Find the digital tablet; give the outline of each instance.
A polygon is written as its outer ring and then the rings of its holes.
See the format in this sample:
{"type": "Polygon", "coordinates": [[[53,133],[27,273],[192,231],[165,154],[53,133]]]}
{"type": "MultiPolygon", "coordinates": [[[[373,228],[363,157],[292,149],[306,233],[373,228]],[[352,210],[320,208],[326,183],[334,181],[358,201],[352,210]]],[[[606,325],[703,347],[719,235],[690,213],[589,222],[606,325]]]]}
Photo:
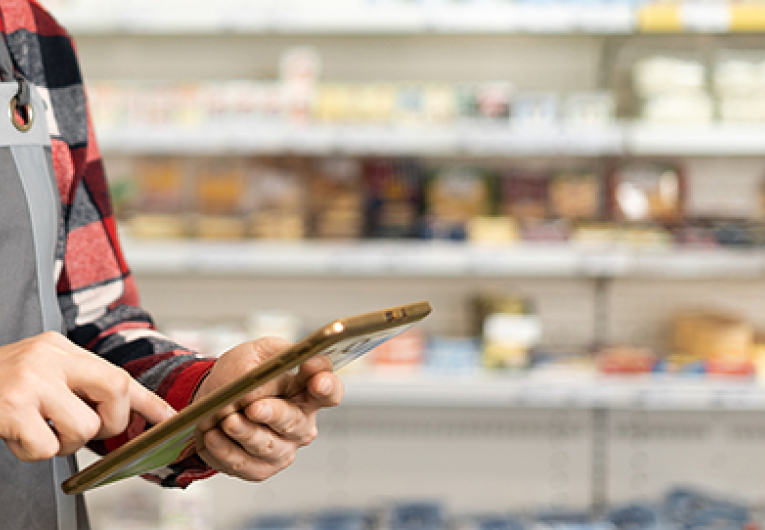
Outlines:
{"type": "Polygon", "coordinates": [[[195,426],[203,419],[229,405],[253,390],[284,373],[297,367],[315,355],[325,354],[332,360],[334,371],[370,351],[380,344],[409,328],[427,316],[432,310],[429,303],[424,301],[389,308],[336,320],[317,330],[244,375],[187,407],[171,418],[153,427],[63,482],[62,489],[66,494],[78,494],[90,489],[166,466],[177,460],[186,452],[193,452],[195,426]]]}

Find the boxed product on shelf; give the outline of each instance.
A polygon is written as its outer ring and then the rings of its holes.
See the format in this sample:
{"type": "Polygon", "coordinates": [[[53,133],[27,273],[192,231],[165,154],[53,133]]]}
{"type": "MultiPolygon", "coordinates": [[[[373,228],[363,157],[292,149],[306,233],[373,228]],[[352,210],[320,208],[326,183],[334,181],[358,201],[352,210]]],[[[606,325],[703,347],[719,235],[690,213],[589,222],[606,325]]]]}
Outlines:
{"type": "MultiPolygon", "coordinates": [[[[511,107],[515,113],[514,88],[511,82],[496,81],[476,84],[473,89],[475,93],[474,99],[475,103],[475,109],[477,117],[493,120],[507,120],[511,114],[511,107]]],[[[468,110],[469,106],[465,107],[462,108],[468,110]]],[[[470,117],[469,113],[466,117],[470,117]]]]}
{"type": "Polygon", "coordinates": [[[480,368],[482,352],[481,339],[476,337],[453,337],[436,335],[428,338],[424,369],[429,373],[440,375],[458,375],[462,376],[475,374],[480,368]]]}
{"type": "Polygon", "coordinates": [[[661,516],[659,507],[652,504],[644,503],[633,503],[611,508],[605,518],[619,530],[650,530],[659,527],[661,516]]]}
{"type": "Polygon", "coordinates": [[[130,208],[131,212],[127,223],[132,234],[138,237],[150,237],[165,238],[182,237],[188,234],[189,226],[186,214],[189,199],[186,194],[188,175],[184,164],[178,158],[154,158],[143,160],[138,164],[134,199],[130,208]]]}
{"type": "Polygon", "coordinates": [[[501,213],[511,216],[521,223],[546,219],[549,215],[549,200],[550,188],[549,176],[548,172],[509,170],[500,180],[501,191],[500,206],[501,213]]]}
{"type": "Polygon", "coordinates": [[[369,513],[362,510],[343,509],[345,510],[335,509],[318,513],[313,516],[308,524],[308,530],[369,530],[371,525],[372,519],[369,513]]]}
{"type": "Polygon", "coordinates": [[[510,294],[483,294],[476,297],[473,303],[474,329],[481,338],[483,350],[482,363],[485,368],[496,370],[525,368],[529,365],[531,350],[539,342],[542,332],[541,320],[536,313],[532,302],[527,298],[510,294]]]}
{"type": "Polygon", "coordinates": [[[245,206],[247,183],[244,169],[241,164],[234,161],[218,159],[211,159],[197,165],[194,181],[194,203],[193,210],[195,214],[193,230],[196,236],[203,239],[240,239],[246,237],[245,206]]]}
{"type": "Polygon", "coordinates": [[[365,226],[365,192],[361,165],[357,160],[346,158],[329,158],[322,160],[310,169],[311,173],[308,181],[310,222],[311,232],[314,237],[321,239],[356,239],[362,236],[365,226]]]}
{"type": "Polygon", "coordinates": [[[561,120],[566,126],[579,128],[602,127],[611,124],[615,118],[616,103],[612,94],[605,91],[594,91],[592,92],[575,92],[565,96],[561,105],[561,120]]]}
{"type": "Polygon", "coordinates": [[[519,239],[520,235],[516,221],[508,216],[475,216],[468,220],[466,228],[467,239],[472,243],[482,244],[505,245],[519,239]]]}
{"type": "Polygon", "coordinates": [[[751,323],[742,318],[735,315],[718,311],[684,311],[676,315],[672,321],[672,351],[699,360],[724,359],[750,359],[753,353],[755,331],[751,323]]]}
{"type": "Polygon", "coordinates": [[[607,249],[621,248],[640,249],[665,249],[671,247],[674,241],[674,234],[667,229],[657,226],[626,226],[615,223],[603,222],[599,223],[577,223],[572,230],[569,240],[575,246],[585,248],[589,247],[607,249]]]}
{"type": "Polygon", "coordinates": [[[601,218],[603,209],[603,189],[601,177],[592,171],[561,171],[552,177],[549,184],[549,202],[550,214],[554,217],[575,220],[597,220],[601,218]]]}
{"type": "Polygon", "coordinates": [[[572,228],[569,240],[571,244],[580,247],[609,248],[619,243],[620,240],[621,228],[618,224],[607,222],[583,222],[577,224],[572,228]]]}
{"type": "Polygon", "coordinates": [[[611,218],[616,221],[635,223],[648,223],[677,224],[683,220],[685,212],[686,179],[682,170],[674,165],[653,162],[637,161],[623,163],[610,173],[608,184],[608,198],[611,218]]]}
{"type": "Polygon", "coordinates": [[[549,92],[541,92],[539,93],[519,93],[514,96],[512,102],[511,118],[514,125],[521,127],[551,127],[557,124],[560,116],[560,99],[557,94],[549,92]]]}
{"type": "Polygon", "coordinates": [[[402,83],[397,86],[395,97],[395,104],[392,119],[393,123],[404,125],[421,125],[426,122],[426,105],[424,87],[417,83],[402,83]]]}
{"type": "Polygon", "coordinates": [[[674,230],[675,242],[680,246],[708,248],[723,246],[730,247],[762,247],[765,243],[765,224],[758,220],[739,218],[721,218],[696,218],[690,219],[674,230]]]}
{"type": "Polygon", "coordinates": [[[566,376],[585,375],[593,373],[596,369],[593,357],[588,351],[561,351],[546,349],[537,348],[531,353],[529,369],[535,373],[559,373],[566,376]]]}
{"type": "Polygon", "coordinates": [[[288,164],[283,164],[255,161],[248,166],[247,232],[250,236],[260,239],[291,240],[299,240],[306,237],[308,220],[308,202],[306,185],[302,173],[288,164]]]}
{"type": "Polygon", "coordinates": [[[666,523],[675,528],[693,529],[702,528],[725,527],[745,528],[752,523],[750,506],[738,500],[726,498],[716,493],[712,493],[698,488],[678,487],[668,492],[663,499],[662,508],[662,518],[666,523]]]}
{"type": "Polygon", "coordinates": [[[602,349],[596,353],[596,357],[599,369],[603,374],[644,374],[653,372],[659,360],[659,356],[652,350],[648,348],[623,345],[621,346],[610,346],[602,349]]]}
{"type": "Polygon", "coordinates": [[[676,228],[673,235],[674,242],[680,247],[708,249],[717,247],[719,243],[714,230],[710,225],[695,223],[692,221],[688,223],[676,228]]]}
{"type": "Polygon", "coordinates": [[[416,327],[406,331],[375,348],[368,357],[367,361],[370,369],[380,373],[401,374],[410,374],[419,372],[425,362],[427,339],[423,331],[416,327]]]}
{"type": "Polygon", "coordinates": [[[508,515],[465,515],[454,518],[452,526],[453,530],[525,530],[526,526],[519,518],[508,515]]]}
{"type": "Polygon", "coordinates": [[[670,488],[663,495],[604,506],[605,514],[597,514],[587,510],[542,509],[531,507],[519,513],[498,511],[484,512],[450,513],[443,503],[434,501],[402,500],[384,505],[310,513],[273,514],[252,518],[238,528],[242,530],[310,530],[317,529],[358,530],[509,530],[555,529],[560,530],[688,530],[737,529],[757,530],[761,528],[759,505],[732,496],[698,487],[684,485],[670,488]]]}
{"type": "Polygon", "coordinates": [[[719,116],[722,121],[739,122],[760,122],[765,121],[765,105],[763,98],[765,91],[765,56],[760,51],[748,50],[722,50],[717,53],[712,74],[714,90],[719,102],[719,116]]]}
{"type": "Polygon", "coordinates": [[[646,57],[637,61],[633,68],[633,85],[638,97],[648,98],[658,95],[670,93],[682,94],[680,93],[695,94],[706,90],[706,69],[701,59],[689,56],[660,54],[646,57]]]}
{"type": "Polygon", "coordinates": [[[417,224],[423,210],[423,191],[424,177],[418,161],[407,159],[386,159],[368,159],[364,165],[365,188],[367,192],[367,236],[375,238],[413,238],[417,232],[417,224]]]}
{"type": "MultiPolygon", "coordinates": [[[[126,127],[137,130],[170,128],[185,129],[283,125],[330,124],[370,124],[404,126],[480,125],[489,122],[500,123],[510,121],[521,126],[552,126],[561,123],[574,127],[602,126],[612,122],[614,115],[613,97],[607,92],[574,92],[563,96],[550,92],[517,92],[511,82],[502,80],[479,82],[388,81],[382,80],[368,82],[320,81],[311,75],[295,72],[277,80],[234,79],[221,81],[102,81],[89,83],[89,93],[95,124],[105,130],[126,127]]],[[[289,49],[285,54],[298,53],[297,49],[289,49]]],[[[313,71],[312,67],[304,65],[306,72],[313,71]]]]}
{"type": "Polygon", "coordinates": [[[690,57],[658,55],[639,60],[635,65],[633,71],[633,82],[635,91],[642,102],[642,120],[649,122],[672,123],[710,123],[714,118],[714,102],[707,89],[706,80],[706,69],[701,59],[690,57]]]}
{"type": "Polygon", "coordinates": [[[671,343],[669,352],[655,367],[656,372],[683,373],[693,373],[723,376],[737,376],[752,377],[757,373],[756,364],[755,331],[751,323],[733,314],[717,311],[684,311],[676,315],[671,321],[671,343]]]}
{"type": "Polygon", "coordinates": [[[421,236],[430,239],[442,239],[465,240],[467,224],[472,217],[492,214],[492,192],[489,177],[484,171],[466,165],[447,165],[435,171],[427,181],[425,207],[425,215],[420,232],[421,236]]]}
{"type": "Polygon", "coordinates": [[[715,106],[712,97],[705,93],[689,93],[687,94],[662,94],[651,97],[643,102],[641,117],[644,122],[668,124],[709,124],[715,119],[715,106]]]}
{"type": "Polygon", "coordinates": [[[391,122],[395,113],[397,97],[397,88],[395,84],[389,83],[367,83],[361,84],[339,83],[322,83],[317,89],[313,113],[314,119],[320,123],[336,124],[341,123],[351,123],[362,124],[371,123],[386,124],[391,122]]]}
{"type": "Polygon", "coordinates": [[[532,220],[521,224],[521,233],[523,241],[546,243],[561,243],[569,241],[572,227],[570,222],[564,219],[551,219],[549,220],[532,220]]]}
{"type": "Polygon", "coordinates": [[[300,518],[294,515],[284,514],[279,514],[275,515],[267,515],[255,517],[245,522],[240,528],[240,530],[306,530],[300,518]]]}
{"type": "Polygon", "coordinates": [[[378,524],[378,530],[445,530],[447,522],[444,506],[438,502],[416,501],[404,501],[387,506],[381,513],[378,524]]]}

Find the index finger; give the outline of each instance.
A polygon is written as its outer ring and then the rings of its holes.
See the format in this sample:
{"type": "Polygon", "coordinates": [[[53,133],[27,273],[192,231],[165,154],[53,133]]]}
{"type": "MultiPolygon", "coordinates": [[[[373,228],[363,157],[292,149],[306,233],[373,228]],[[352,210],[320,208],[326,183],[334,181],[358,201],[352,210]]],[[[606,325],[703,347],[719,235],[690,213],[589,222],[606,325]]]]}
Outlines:
{"type": "Polygon", "coordinates": [[[131,378],[129,385],[129,396],[131,409],[139,414],[150,423],[155,425],[170,418],[177,413],[172,407],[156,394],[144,387],[136,380],[131,378]]]}

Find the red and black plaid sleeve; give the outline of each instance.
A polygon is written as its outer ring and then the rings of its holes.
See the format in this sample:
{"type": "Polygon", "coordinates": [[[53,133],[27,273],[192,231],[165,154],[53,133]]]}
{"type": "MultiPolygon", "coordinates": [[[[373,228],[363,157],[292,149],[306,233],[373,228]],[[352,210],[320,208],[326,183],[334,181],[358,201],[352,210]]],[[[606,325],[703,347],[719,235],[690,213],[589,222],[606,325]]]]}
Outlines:
{"type": "MultiPolygon", "coordinates": [[[[158,333],[150,316],[140,308],[135,283],[120,249],[102,162],[88,114],[87,103],[73,41],[42,7],[27,0],[0,0],[5,38],[18,71],[37,88],[47,105],[46,114],[52,142],[51,154],[62,202],[62,219],[56,254],[56,271],[58,296],[68,337],[79,345],[125,369],[146,387],[156,392],[178,410],[188,405],[198,384],[212,366],[213,361],[200,359],[158,333]]],[[[211,475],[213,471],[195,456],[147,477],[166,486],[186,486],[193,480],[211,475]]],[[[91,443],[91,448],[102,453],[114,449],[145,429],[146,425],[139,419],[120,436],[109,440],[91,443]]]]}

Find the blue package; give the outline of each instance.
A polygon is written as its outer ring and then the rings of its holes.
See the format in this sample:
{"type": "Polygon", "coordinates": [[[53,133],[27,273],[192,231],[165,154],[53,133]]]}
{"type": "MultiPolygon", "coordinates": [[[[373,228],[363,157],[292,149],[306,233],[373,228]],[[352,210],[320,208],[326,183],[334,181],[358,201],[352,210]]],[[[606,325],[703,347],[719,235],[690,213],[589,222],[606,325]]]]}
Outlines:
{"type": "Polygon", "coordinates": [[[539,523],[553,525],[583,525],[593,522],[590,514],[586,512],[574,511],[560,511],[556,510],[536,513],[535,521],[539,523]]]}
{"type": "Polygon", "coordinates": [[[655,528],[659,523],[660,517],[657,509],[648,505],[642,504],[632,504],[612,509],[606,518],[619,530],[646,530],[655,528]]]}
{"type": "Polygon", "coordinates": [[[667,521],[675,528],[686,530],[695,530],[718,529],[723,530],[743,528],[750,519],[750,515],[748,507],[742,504],[716,497],[700,490],[684,487],[679,487],[670,491],[665,498],[663,508],[663,514],[667,521]]]}
{"type": "Polygon", "coordinates": [[[297,530],[299,527],[297,517],[290,515],[268,515],[256,517],[250,520],[241,527],[241,530],[297,530]]]}
{"type": "Polygon", "coordinates": [[[363,512],[351,510],[338,510],[324,512],[317,515],[313,518],[311,526],[312,530],[366,530],[370,528],[370,518],[363,512]]]}
{"type": "Polygon", "coordinates": [[[452,375],[474,373],[480,365],[481,345],[480,339],[473,338],[431,337],[428,342],[425,363],[426,369],[432,373],[452,375]]]}
{"type": "Polygon", "coordinates": [[[502,515],[474,515],[464,517],[460,519],[456,526],[458,530],[525,530],[525,525],[518,519],[510,516],[502,515]]]}
{"type": "Polygon", "coordinates": [[[432,502],[413,502],[411,503],[405,503],[392,506],[388,514],[388,530],[445,530],[445,519],[442,506],[438,503],[432,502]]]}

